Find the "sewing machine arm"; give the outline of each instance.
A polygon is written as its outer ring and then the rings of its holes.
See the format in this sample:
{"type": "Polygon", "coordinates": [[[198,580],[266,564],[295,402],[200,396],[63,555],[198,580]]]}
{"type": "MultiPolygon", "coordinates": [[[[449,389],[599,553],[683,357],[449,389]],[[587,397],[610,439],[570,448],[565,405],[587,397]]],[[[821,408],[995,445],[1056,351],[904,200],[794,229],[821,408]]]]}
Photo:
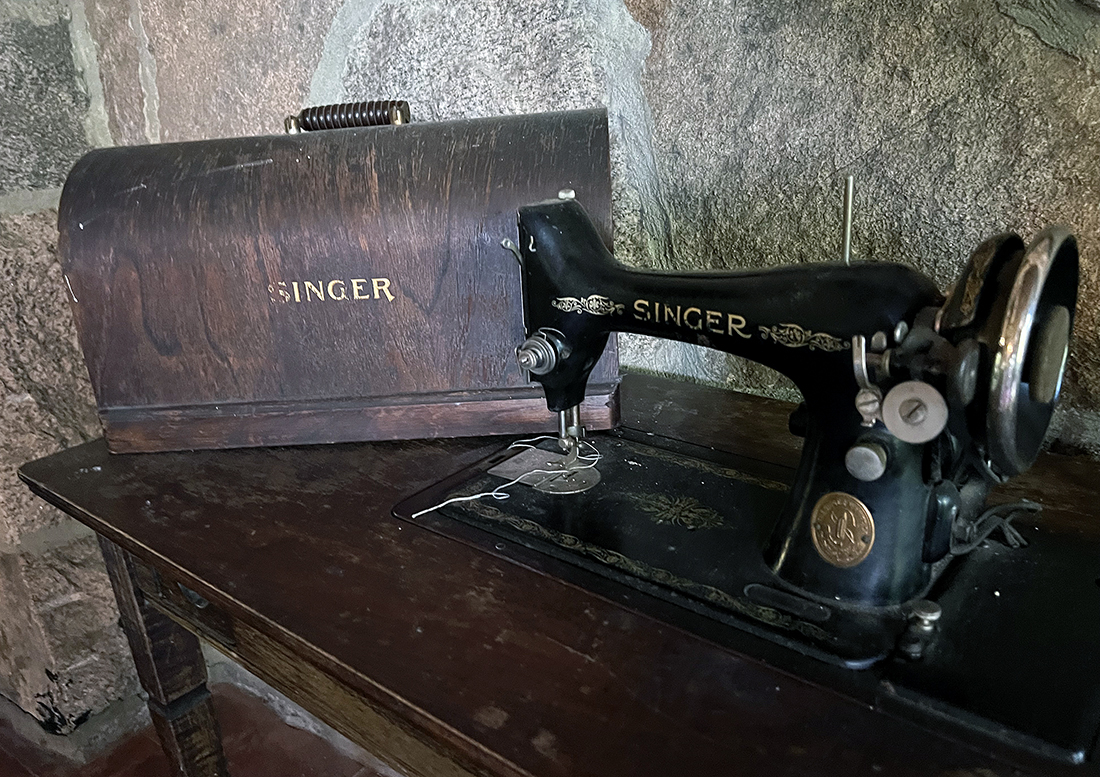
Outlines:
{"type": "Polygon", "coordinates": [[[520,208],[519,229],[527,340],[518,351],[520,362],[544,388],[550,411],[564,411],[582,402],[587,378],[612,331],[654,336],[708,346],[761,363],[788,376],[803,393],[806,441],[788,502],[763,553],[777,577],[805,595],[866,606],[893,606],[919,596],[931,582],[931,565],[949,553],[953,536],[981,509],[990,484],[1023,471],[1036,457],[1060,388],[1076,301],[1077,253],[1073,237],[1061,227],[1044,231],[1028,249],[1016,235],[1000,235],[978,247],[946,300],[931,280],[906,265],[890,263],[816,263],[741,272],[654,272],[627,268],[613,258],[581,206],[569,199],[520,208]]]}

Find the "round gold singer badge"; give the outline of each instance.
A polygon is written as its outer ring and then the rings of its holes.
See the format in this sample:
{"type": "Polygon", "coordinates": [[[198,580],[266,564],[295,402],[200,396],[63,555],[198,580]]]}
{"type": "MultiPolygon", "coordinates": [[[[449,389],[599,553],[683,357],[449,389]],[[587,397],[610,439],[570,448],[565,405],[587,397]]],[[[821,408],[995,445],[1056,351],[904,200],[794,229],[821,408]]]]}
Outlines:
{"type": "Polygon", "coordinates": [[[829,564],[842,568],[855,567],[869,555],[874,542],[874,522],[870,511],[858,498],[842,492],[830,492],[820,498],[813,509],[811,517],[811,534],[814,545],[820,556],[829,564]]]}

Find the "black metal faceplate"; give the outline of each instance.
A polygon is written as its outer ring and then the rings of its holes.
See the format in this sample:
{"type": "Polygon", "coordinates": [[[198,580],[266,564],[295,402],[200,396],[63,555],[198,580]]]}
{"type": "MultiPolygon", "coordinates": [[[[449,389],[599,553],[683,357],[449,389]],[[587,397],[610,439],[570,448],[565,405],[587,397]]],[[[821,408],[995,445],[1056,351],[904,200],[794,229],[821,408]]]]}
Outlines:
{"type": "MultiPolygon", "coordinates": [[[[593,489],[582,495],[549,495],[525,486],[511,487],[509,499],[460,502],[443,509],[446,515],[592,570],[684,606],[703,606],[706,613],[732,622],[814,656],[849,666],[866,666],[888,654],[905,623],[898,609],[845,608],[800,597],[767,568],[760,550],[776,517],[788,498],[788,485],[617,437],[600,438],[598,471],[613,486],[593,489]]],[[[504,481],[487,474],[471,479],[453,494],[463,496],[492,490],[504,481]]]]}

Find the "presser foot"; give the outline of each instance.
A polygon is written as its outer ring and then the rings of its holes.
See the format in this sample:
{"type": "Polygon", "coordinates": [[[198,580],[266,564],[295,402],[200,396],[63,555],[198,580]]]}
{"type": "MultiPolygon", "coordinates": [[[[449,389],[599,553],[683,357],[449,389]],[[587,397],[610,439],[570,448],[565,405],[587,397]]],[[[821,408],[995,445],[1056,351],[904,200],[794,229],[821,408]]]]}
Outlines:
{"type": "Polygon", "coordinates": [[[600,482],[600,472],[580,454],[580,445],[574,445],[566,455],[531,447],[488,470],[489,474],[511,481],[515,480],[543,493],[554,494],[578,494],[589,490],[600,482]]]}

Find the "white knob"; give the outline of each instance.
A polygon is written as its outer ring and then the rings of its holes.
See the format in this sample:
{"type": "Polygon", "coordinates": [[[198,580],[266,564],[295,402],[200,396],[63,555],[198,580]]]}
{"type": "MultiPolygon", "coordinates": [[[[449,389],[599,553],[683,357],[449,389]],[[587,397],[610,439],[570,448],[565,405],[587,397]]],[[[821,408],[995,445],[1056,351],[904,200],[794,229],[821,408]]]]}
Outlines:
{"type": "Polygon", "coordinates": [[[898,384],[887,393],[882,403],[882,419],[888,430],[899,439],[909,443],[920,444],[930,441],[939,435],[945,427],[948,419],[948,408],[946,402],[940,392],[930,385],[921,381],[907,381],[898,384]]]}
{"type": "Polygon", "coordinates": [[[845,455],[845,465],[847,470],[854,478],[866,482],[871,482],[880,478],[885,473],[887,462],[887,454],[881,445],[871,442],[863,442],[852,446],[845,455]]]}

